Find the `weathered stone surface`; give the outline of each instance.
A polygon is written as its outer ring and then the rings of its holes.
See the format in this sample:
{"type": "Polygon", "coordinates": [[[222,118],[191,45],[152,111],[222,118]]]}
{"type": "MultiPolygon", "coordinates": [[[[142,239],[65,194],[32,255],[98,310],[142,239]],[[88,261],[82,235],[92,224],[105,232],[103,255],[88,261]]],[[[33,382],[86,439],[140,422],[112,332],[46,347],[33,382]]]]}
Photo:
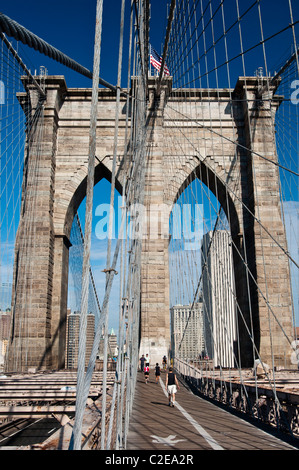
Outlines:
{"type": "MultiPolygon", "coordinates": [[[[240,78],[235,89],[174,91],[170,93],[172,79],[166,79],[159,106],[154,106],[155,79],[150,80],[147,153],[148,157],[145,179],[145,206],[152,209],[153,205],[163,205],[170,210],[177,198],[194,178],[200,178],[217,197],[228,214],[234,246],[234,263],[237,299],[246,322],[254,324],[254,333],[263,362],[270,363],[269,330],[269,312],[276,359],[283,362],[290,349],[278,323],[283,323],[286,333],[291,336],[291,301],[287,261],[278,245],[268,236],[269,232],[283,248],[286,244],[279,203],[278,172],[271,163],[244,149],[244,146],[271,159],[276,160],[272,116],[267,108],[256,108],[255,94],[258,84],[256,78],[247,77],[244,88],[244,78],[240,78]],[[239,253],[245,258],[257,282],[251,282],[251,305],[247,296],[246,273],[239,253]]],[[[34,175],[29,177],[24,211],[17,237],[16,252],[14,305],[14,327],[8,365],[8,369],[25,367],[24,353],[26,348],[26,366],[59,368],[63,365],[65,333],[69,237],[74,215],[85,195],[87,171],[91,89],[68,89],[62,77],[52,76],[46,78],[47,98],[44,108],[45,113],[42,152],[36,152],[33,146],[29,160],[29,172],[35,170],[34,175]]],[[[169,289],[167,220],[157,229],[155,238],[144,239],[142,258],[141,327],[141,353],[149,353],[154,361],[161,362],[163,354],[168,354],[170,345],[169,318],[169,289]]],[[[115,97],[112,91],[102,89],[99,93],[99,105],[97,129],[95,183],[102,179],[111,177],[115,119],[115,97]]],[[[117,187],[120,191],[123,175],[122,157],[124,153],[126,105],[124,99],[121,103],[118,140],[117,187]]],[[[252,346],[243,324],[243,319],[239,321],[244,366],[252,362],[252,346]]],[[[158,207],[150,213],[155,227],[159,219],[158,207]]]]}

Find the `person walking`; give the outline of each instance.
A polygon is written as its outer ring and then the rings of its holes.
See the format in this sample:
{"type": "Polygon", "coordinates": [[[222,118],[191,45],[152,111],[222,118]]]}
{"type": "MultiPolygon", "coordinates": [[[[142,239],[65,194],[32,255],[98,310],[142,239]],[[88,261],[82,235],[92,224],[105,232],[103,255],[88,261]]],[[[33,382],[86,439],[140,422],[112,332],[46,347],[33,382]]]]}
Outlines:
{"type": "Polygon", "coordinates": [[[158,363],[157,362],[155,368],[156,384],[160,383],[159,382],[159,378],[160,378],[161,371],[160,367],[158,363]]]}
{"type": "Polygon", "coordinates": [[[146,365],[144,367],[144,373],[145,383],[147,384],[149,380],[149,366],[147,362],[146,365]]]}
{"type": "Polygon", "coordinates": [[[146,360],[144,356],[144,353],[140,359],[140,363],[141,371],[142,373],[144,369],[145,360],[146,360]]]}
{"type": "Polygon", "coordinates": [[[174,374],[172,367],[171,368],[170,366],[169,371],[166,375],[166,383],[165,381],[166,388],[168,393],[169,405],[170,406],[174,407],[175,401],[175,395],[177,391],[177,389],[180,389],[176,374],[174,374]]]}
{"type": "Polygon", "coordinates": [[[145,365],[146,363],[149,367],[150,365],[150,358],[148,354],[146,354],[145,359],[145,365]]]}

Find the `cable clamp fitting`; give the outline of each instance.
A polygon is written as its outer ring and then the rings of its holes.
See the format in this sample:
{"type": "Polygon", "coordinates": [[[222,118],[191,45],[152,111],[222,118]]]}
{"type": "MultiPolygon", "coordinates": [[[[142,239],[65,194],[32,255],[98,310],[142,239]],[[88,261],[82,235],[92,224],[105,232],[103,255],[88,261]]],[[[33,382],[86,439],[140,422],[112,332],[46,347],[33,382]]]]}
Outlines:
{"type": "Polygon", "coordinates": [[[113,268],[107,268],[101,271],[105,273],[109,272],[114,271],[114,272],[117,276],[118,272],[113,268]]]}

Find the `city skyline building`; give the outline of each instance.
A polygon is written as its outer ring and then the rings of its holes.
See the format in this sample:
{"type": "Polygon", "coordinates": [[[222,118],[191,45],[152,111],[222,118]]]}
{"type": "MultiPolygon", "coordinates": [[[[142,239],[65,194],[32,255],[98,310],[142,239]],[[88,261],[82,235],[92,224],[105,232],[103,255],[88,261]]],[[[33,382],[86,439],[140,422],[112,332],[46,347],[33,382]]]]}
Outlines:
{"type": "Polygon", "coordinates": [[[8,343],[10,331],[11,317],[11,311],[8,307],[5,311],[1,310],[0,311],[0,370],[2,370],[4,366],[8,343]]]}
{"type": "Polygon", "coordinates": [[[187,360],[198,360],[204,352],[205,347],[203,321],[203,309],[202,298],[200,297],[198,302],[194,304],[192,309],[192,304],[184,305],[175,305],[170,309],[171,325],[171,342],[172,356],[187,360]]]}
{"type": "Polygon", "coordinates": [[[231,241],[229,233],[224,230],[216,230],[205,234],[202,241],[202,264],[203,268],[202,283],[204,332],[206,351],[208,357],[213,360],[215,367],[235,367],[234,353],[237,337],[234,273],[233,268],[231,241]]]}
{"type": "MultiPolygon", "coordinates": [[[[118,349],[117,336],[115,333],[113,328],[112,327],[109,334],[108,332],[108,348],[107,353],[109,358],[109,355],[111,358],[119,356],[118,355],[118,349]]],[[[100,340],[99,350],[98,355],[98,359],[103,360],[104,356],[104,334],[103,334],[100,340]]]]}
{"type": "MultiPolygon", "coordinates": [[[[66,359],[66,368],[71,369],[76,369],[78,365],[79,339],[80,321],[81,314],[77,311],[72,313],[68,308],[67,324],[66,359]]],[[[95,330],[95,315],[91,314],[87,315],[86,342],[85,365],[87,367],[89,359],[91,353],[94,340],[95,330]]]]}

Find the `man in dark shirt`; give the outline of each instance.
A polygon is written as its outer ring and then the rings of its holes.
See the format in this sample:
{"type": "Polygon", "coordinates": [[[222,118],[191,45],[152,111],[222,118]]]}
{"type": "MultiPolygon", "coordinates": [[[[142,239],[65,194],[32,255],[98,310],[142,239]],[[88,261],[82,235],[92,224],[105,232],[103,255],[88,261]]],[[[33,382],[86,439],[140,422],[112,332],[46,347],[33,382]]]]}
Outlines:
{"type": "Polygon", "coordinates": [[[145,358],[143,354],[141,358],[140,359],[140,363],[142,373],[144,369],[145,358]]]}
{"type": "Polygon", "coordinates": [[[168,394],[169,402],[169,406],[174,406],[175,402],[175,394],[180,387],[179,386],[177,378],[173,371],[172,366],[171,368],[170,366],[169,371],[166,375],[166,383],[165,383],[168,394]]]}

